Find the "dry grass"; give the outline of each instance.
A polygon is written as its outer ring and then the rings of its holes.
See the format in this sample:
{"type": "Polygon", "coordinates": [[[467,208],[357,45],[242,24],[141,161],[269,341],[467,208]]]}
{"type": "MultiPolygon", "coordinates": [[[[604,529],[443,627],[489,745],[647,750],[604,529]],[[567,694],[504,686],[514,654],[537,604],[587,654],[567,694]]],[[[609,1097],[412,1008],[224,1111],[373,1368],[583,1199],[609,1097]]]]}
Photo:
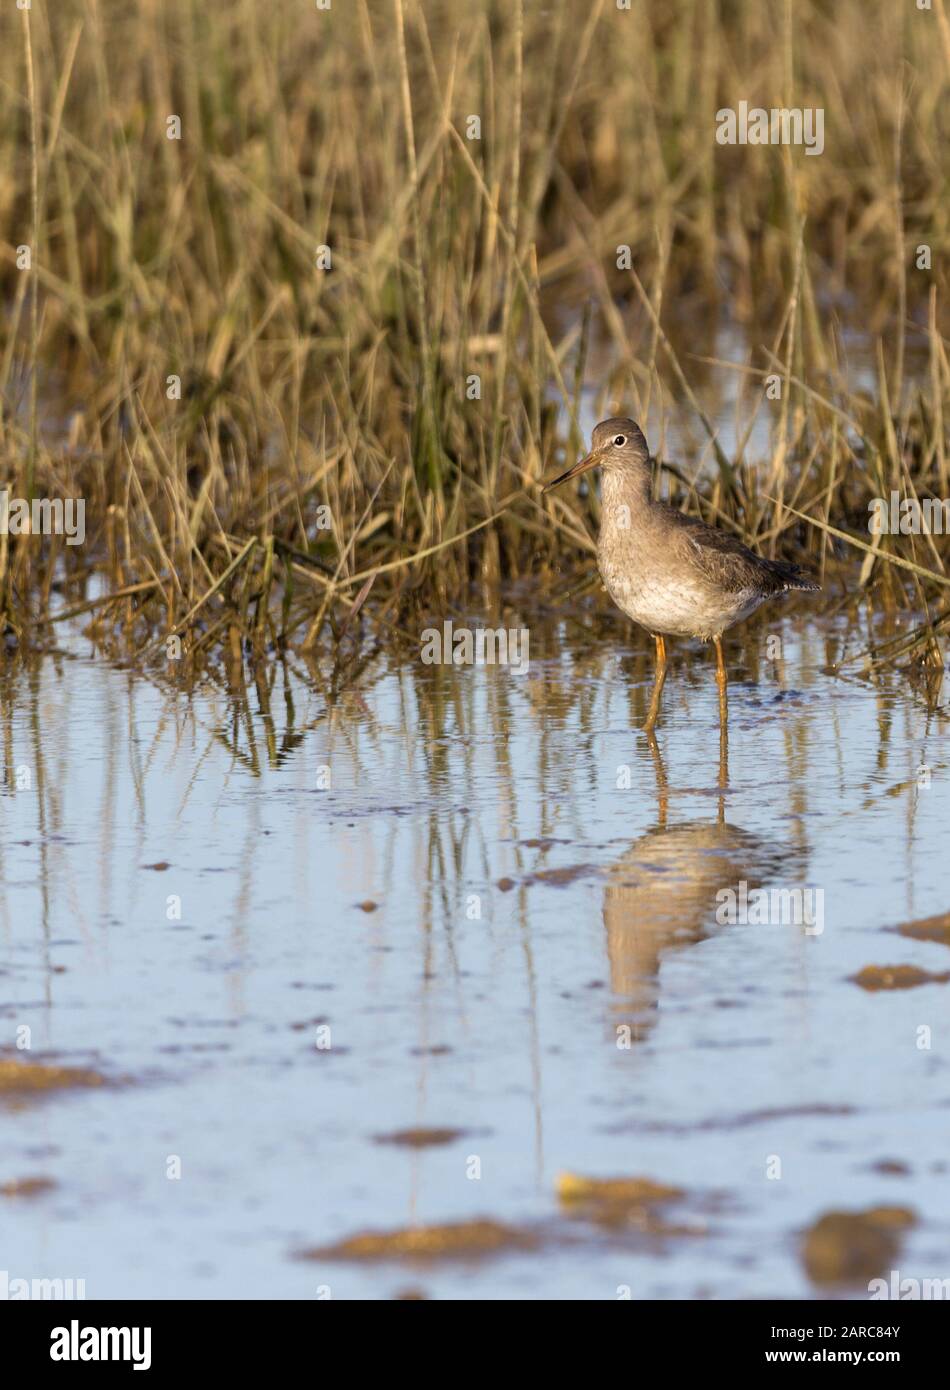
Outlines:
{"type": "MultiPolygon", "coordinates": [[[[596,495],[539,497],[537,480],[579,446],[579,393],[597,369],[602,404],[693,413],[699,436],[715,433],[702,403],[715,322],[740,324],[751,351],[739,363],[740,447],[728,458],[718,442],[668,476],[672,495],[763,548],[796,553],[826,572],[846,545],[816,522],[866,539],[868,498],[891,491],[950,496],[946,436],[950,371],[942,322],[950,239],[947,144],[938,131],[950,70],[950,34],[942,0],[929,12],[883,0],[675,0],[618,11],[611,0],[552,0],[551,5],[392,0],[377,4],[208,5],[195,0],[69,0],[0,19],[0,275],[6,308],[0,340],[0,460],[11,493],[86,498],[86,546],[38,536],[0,539],[0,604],[11,641],[41,645],[56,614],[89,612],[93,635],[106,651],[161,662],[169,634],[181,634],[187,670],[221,657],[341,642],[368,621],[388,635],[428,612],[588,558],[596,495]],[[714,113],[739,101],[825,108],[825,153],[717,145],[714,113]],[[845,329],[858,327],[876,355],[875,389],[856,392],[845,369],[845,329]],[[747,440],[770,371],[784,380],[764,459],[748,456],[747,440]],[[617,245],[632,247],[634,271],[616,269],[617,245]],[[933,271],[916,269],[915,247],[930,245],[933,271]],[[21,245],[33,249],[34,273],[16,269],[21,245]],[[317,269],[319,246],[331,247],[332,270],[317,269]],[[481,140],[466,138],[471,114],[482,118],[481,140]],[[466,380],[478,373],[482,398],[467,399],[466,380]],[[165,138],[171,115],[181,117],[181,140],[165,138]],[[169,377],[181,379],[181,400],[168,399],[169,377]]],[[[944,614],[927,608],[947,569],[945,538],[877,540],[858,575],[892,605],[912,604],[933,619],[908,648],[937,661],[944,614]],[[879,562],[891,551],[918,567],[908,572],[879,562]]]]}

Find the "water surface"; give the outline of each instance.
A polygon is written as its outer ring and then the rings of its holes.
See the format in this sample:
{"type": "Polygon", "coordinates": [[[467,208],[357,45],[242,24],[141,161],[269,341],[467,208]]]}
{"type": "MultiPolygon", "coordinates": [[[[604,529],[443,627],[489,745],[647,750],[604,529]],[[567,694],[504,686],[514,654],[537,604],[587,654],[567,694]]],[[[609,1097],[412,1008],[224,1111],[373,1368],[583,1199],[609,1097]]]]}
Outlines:
{"type": "Polygon", "coordinates": [[[80,634],[63,635],[60,654],[0,676],[6,773],[0,825],[0,1042],[6,1058],[95,1069],[107,1084],[0,1099],[0,1183],[32,1175],[55,1185],[30,1197],[0,1197],[3,1266],[11,1277],[84,1277],[88,1297],[388,1298],[411,1288],[435,1297],[513,1298],[718,1297],[811,1296],[799,1234],[828,1208],[909,1205],[920,1218],[900,1251],[902,1276],[947,1277],[948,984],[871,994],[848,979],[870,963],[950,969],[948,947],[894,936],[886,927],[948,909],[946,725],[900,679],[829,675],[829,657],[867,634],[778,608],[730,643],[729,746],[721,747],[713,661],[700,645],[676,644],[655,748],[639,734],[651,689],[648,644],[618,617],[570,604],[504,617],[530,630],[530,670],[439,667],[380,654],[332,705],[310,671],[293,661],[242,687],[178,690],[96,660],[80,634]],[[534,1245],[474,1260],[299,1260],[297,1254],[359,1233],[484,1217],[529,1233],[534,1245]],[[684,1189],[667,1234],[635,1223],[605,1225],[558,1204],[558,1173],[649,1177],[684,1189]],[[716,893],[737,884],[821,888],[824,926],[717,924],[716,893]],[[379,1138],[417,1130],[462,1131],[424,1148],[379,1138]],[[767,637],[779,638],[781,659],[767,659],[767,637]],[[15,1051],[24,1024],[33,1046],[15,1051]]]}

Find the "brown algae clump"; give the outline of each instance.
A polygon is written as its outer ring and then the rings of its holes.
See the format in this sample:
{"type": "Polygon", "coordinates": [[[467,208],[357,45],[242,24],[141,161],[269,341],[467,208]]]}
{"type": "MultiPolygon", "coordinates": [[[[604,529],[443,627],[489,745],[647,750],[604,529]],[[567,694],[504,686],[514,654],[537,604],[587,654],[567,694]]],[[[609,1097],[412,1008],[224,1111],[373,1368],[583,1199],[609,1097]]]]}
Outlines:
{"type": "Polygon", "coordinates": [[[685,1195],[682,1189],[641,1177],[597,1179],[570,1173],[560,1173],[555,1181],[557,1196],[562,1203],[601,1202],[646,1205],[675,1200],[685,1195]]]}
{"type": "Polygon", "coordinates": [[[460,1258],[535,1248],[538,1240],[529,1233],[486,1218],[456,1223],[414,1227],[385,1232],[368,1232],[360,1233],[329,1246],[312,1248],[300,1252],[298,1258],[318,1260],[425,1259],[460,1258]]]}
{"type": "Polygon", "coordinates": [[[0,1058],[0,1096],[23,1097],[51,1091],[81,1087],[93,1087],[105,1084],[105,1077],[91,1069],[61,1066],[34,1062],[21,1062],[0,1058]]]}
{"type": "Polygon", "coordinates": [[[10,1180],[0,1185],[0,1196],[8,1198],[27,1198],[39,1196],[54,1189],[57,1185],[53,1180],[45,1177],[37,1176],[10,1180]]]}
{"type": "Polygon", "coordinates": [[[901,1231],[915,1224],[916,1218],[912,1211],[898,1207],[879,1207],[860,1212],[831,1211],[822,1215],[804,1235],[802,1255],[806,1270],[813,1282],[821,1284],[866,1282],[892,1263],[898,1252],[901,1231]]]}
{"type": "Polygon", "coordinates": [[[896,928],[897,933],[909,938],[940,943],[950,946],[950,912],[931,917],[903,924],[896,928]]]}
{"type": "Polygon", "coordinates": [[[556,1191],[559,1200],[571,1215],[610,1227],[634,1227],[643,1233],[654,1236],[693,1236],[706,1234],[705,1226],[669,1224],[657,1211],[657,1207],[683,1199],[686,1195],[683,1189],[643,1177],[591,1178],[571,1173],[561,1173],[556,1180],[556,1191]]]}
{"type": "Polygon", "coordinates": [[[419,1127],[374,1136],[374,1143],[382,1145],[392,1145],[417,1149],[445,1145],[464,1137],[469,1131],[459,1129],[434,1127],[430,1128],[419,1127]]]}
{"type": "Polygon", "coordinates": [[[882,966],[868,965],[854,976],[848,977],[863,989],[873,992],[887,990],[909,989],[932,983],[946,983],[950,978],[950,972],[934,973],[909,965],[882,966]]]}

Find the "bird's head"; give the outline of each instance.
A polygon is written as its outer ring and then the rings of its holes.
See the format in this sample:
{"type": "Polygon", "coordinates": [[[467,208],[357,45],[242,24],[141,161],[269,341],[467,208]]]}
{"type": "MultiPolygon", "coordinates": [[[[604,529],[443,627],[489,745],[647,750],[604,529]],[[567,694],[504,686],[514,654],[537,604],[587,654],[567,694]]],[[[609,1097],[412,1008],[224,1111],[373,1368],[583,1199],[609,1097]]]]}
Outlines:
{"type": "Polygon", "coordinates": [[[649,448],[641,428],[631,419],[626,417],[613,417],[599,423],[592,432],[591,452],[561,475],[544,486],[542,491],[546,492],[595,467],[599,467],[606,471],[613,471],[631,479],[650,478],[649,448]]]}

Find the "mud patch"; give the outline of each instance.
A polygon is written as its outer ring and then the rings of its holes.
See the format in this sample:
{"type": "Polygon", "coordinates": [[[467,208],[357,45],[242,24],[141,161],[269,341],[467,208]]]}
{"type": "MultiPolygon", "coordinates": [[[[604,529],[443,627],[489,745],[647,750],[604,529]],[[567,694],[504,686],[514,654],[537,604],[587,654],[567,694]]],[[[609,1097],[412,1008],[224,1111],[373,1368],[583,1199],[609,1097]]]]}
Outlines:
{"type": "Polygon", "coordinates": [[[950,912],[904,924],[894,929],[898,934],[913,939],[934,942],[950,946],[950,912]]]}
{"type": "Polygon", "coordinates": [[[611,1228],[633,1228],[648,1235],[673,1236],[705,1235],[707,1226],[670,1224],[658,1210],[668,1204],[682,1201],[687,1195],[683,1189],[642,1177],[590,1178],[571,1173],[563,1173],[557,1176],[555,1187],[558,1199],[566,1214],[611,1228]]]}
{"type": "Polygon", "coordinates": [[[950,981],[950,971],[937,973],[926,971],[911,965],[881,966],[865,966],[856,974],[847,978],[864,989],[872,992],[915,988],[926,984],[945,983],[950,981]]]}
{"type": "Polygon", "coordinates": [[[525,875],[519,881],[506,876],[496,881],[496,887],[503,892],[508,892],[517,886],[526,887],[541,884],[557,887],[565,887],[584,877],[598,874],[602,871],[598,866],[590,863],[583,863],[576,865],[541,870],[525,875]]]}
{"type": "Polygon", "coordinates": [[[419,1127],[394,1132],[387,1134],[378,1134],[373,1136],[374,1143],[382,1145],[392,1145],[417,1149],[447,1145],[469,1135],[471,1131],[465,1129],[445,1128],[428,1128],[419,1127]]]}
{"type": "Polygon", "coordinates": [[[546,884],[557,887],[563,887],[571,884],[581,878],[599,873],[598,866],[588,863],[583,863],[578,865],[542,870],[527,876],[523,881],[526,886],[534,884],[546,884]]]}
{"type": "Polygon", "coordinates": [[[0,1097],[19,1098],[59,1090],[102,1086],[107,1084],[106,1078],[92,1069],[68,1067],[34,1062],[16,1062],[0,1057],[0,1097]]]}
{"type": "Polygon", "coordinates": [[[815,1284],[841,1284],[866,1282],[892,1266],[899,1250],[901,1232],[916,1223],[916,1215],[908,1209],[897,1207],[879,1207],[860,1212],[828,1211],[803,1235],[802,1258],[809,1277],[815,1284]]]}
{"type": "Polygon", "coordinates": [[[39,1196],[54,1189],[57,1185],[53,1180],[45,1177],[36,1176],[14,1179],[0,1185],[0,1196],[7,1198],[30,1198],[39,1196]]]}
{"type": "Polygon", "coordinates": [[[418,1259],[423,1260],[456,1259],[535,1249],[538,1243],[537,1238],[529,1232],[497,1222],[485,1219],[441,1225],[422,1226],[385,1232],[364,1232],[328,1246],[306,1249],[298,1253],[297,1258],[308,1260],[354,1260],[418,1259]]]}

